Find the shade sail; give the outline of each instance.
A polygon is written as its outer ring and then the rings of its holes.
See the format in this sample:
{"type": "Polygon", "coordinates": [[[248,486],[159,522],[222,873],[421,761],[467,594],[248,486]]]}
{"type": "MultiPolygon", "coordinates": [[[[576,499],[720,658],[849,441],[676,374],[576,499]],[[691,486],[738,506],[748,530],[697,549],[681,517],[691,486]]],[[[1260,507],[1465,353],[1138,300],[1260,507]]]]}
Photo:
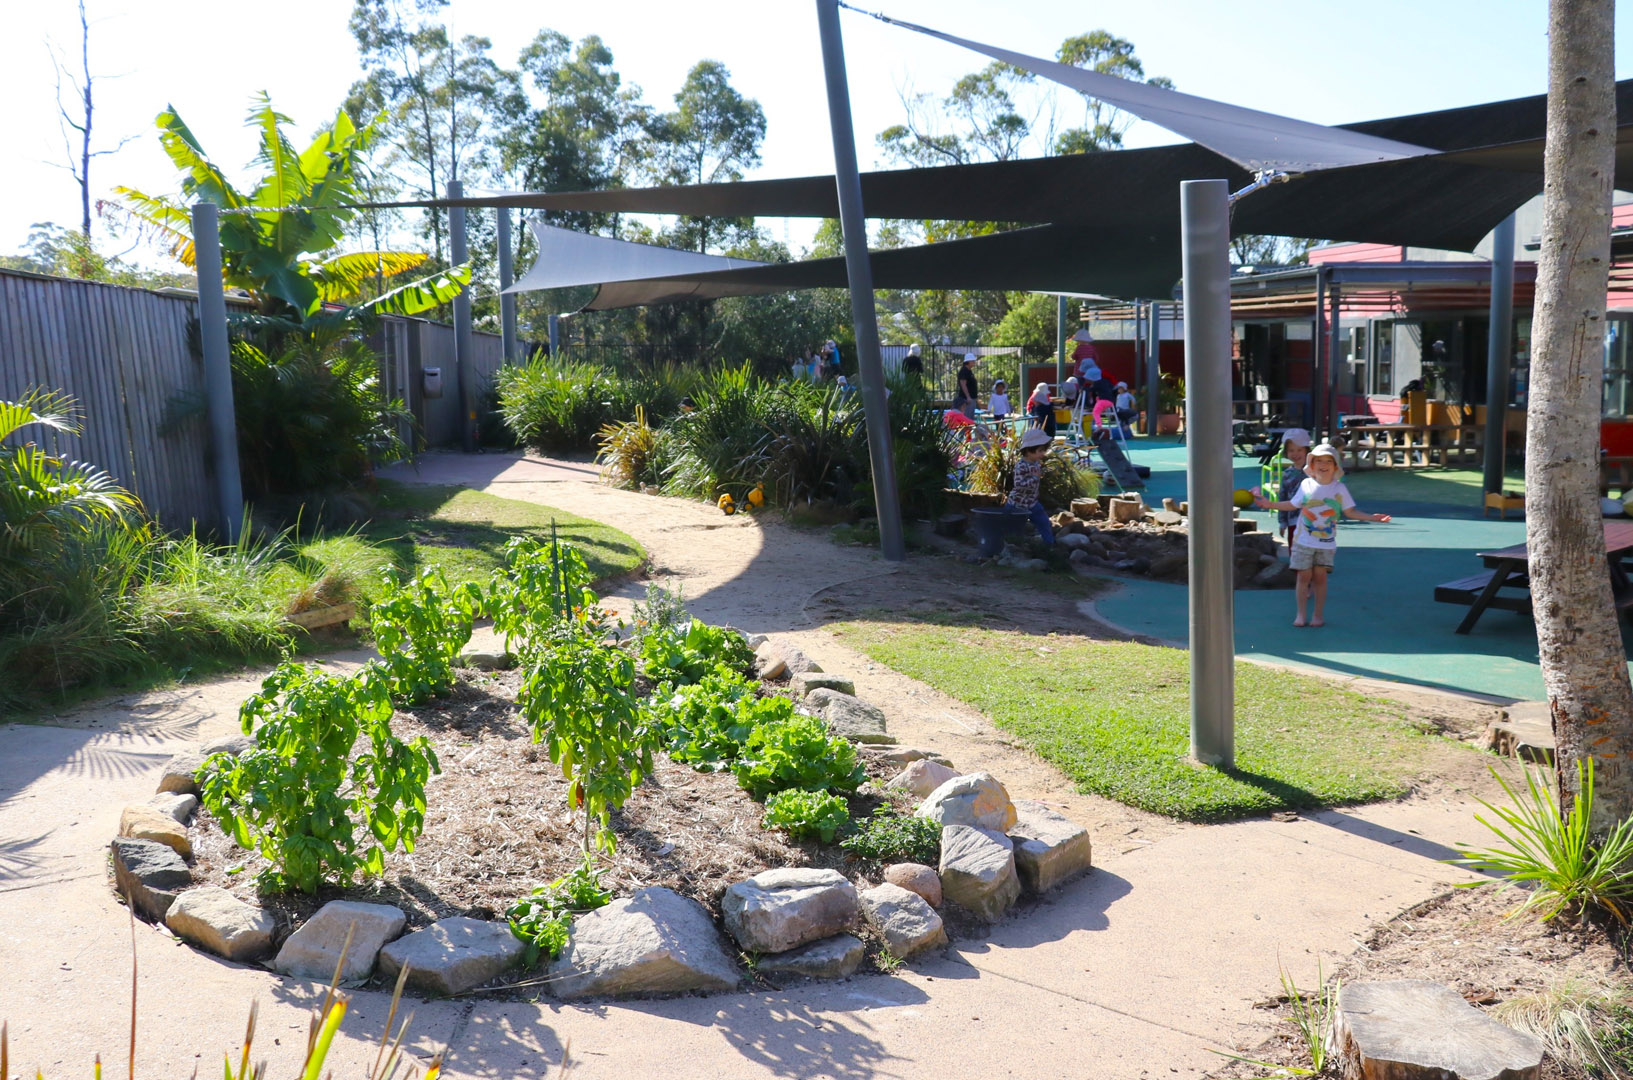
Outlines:
{"type": "Polygon", "coordinates": [[[705,254],[584,234],[534,221],[531,228],[538,246],[538,255],[528,273],[504,292],[523,292],[679,274],[691,274],[763,266],[759,262],[705,254]]]}
{"type": "Polygon", "coordinates": [[[882,21],[976,51],[1083,93],[1189,139],[1254,172],[1268,171],[1301,173],[1408,158],[1432,152],[1430,148],[1364,132],[1321,125],[1191,95],[996,47],[884,16],[874,16],[882,21]]]}

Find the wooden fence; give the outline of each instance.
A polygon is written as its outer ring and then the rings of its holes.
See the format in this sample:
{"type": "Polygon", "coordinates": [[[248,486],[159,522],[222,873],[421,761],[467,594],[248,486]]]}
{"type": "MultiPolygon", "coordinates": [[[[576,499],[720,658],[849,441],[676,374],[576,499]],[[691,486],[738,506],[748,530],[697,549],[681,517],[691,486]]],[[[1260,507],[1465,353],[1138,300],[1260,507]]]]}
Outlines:
{"type": "MultiPolygon", "coordinates": [[[[15,400],[35,386],[66,392],[78,401],[83,434],[69,437],[32,429],[23,434],[57,454],[99,466],[140,497],[151,515],[171,530],[219,530],[212,456],[204,418],[169,424],[177,403],[204,399],[203,369],[196,348],[196,300],[192,297],[0,269],[0,400],[15,400]]],[[[374,344],[382,357],[382,391],[404,400],[417,418],[427,446],[458,443],[458,396],[451,327],[422,320],[387,317],[374,344]],[[443,372],[441,398],[426,398],[422,391],[425,368],[438,368],[443,372]]],[[[488,386],[501,363],[499,336],[479,333],[474,335],[476,386],[488,386]]]]}

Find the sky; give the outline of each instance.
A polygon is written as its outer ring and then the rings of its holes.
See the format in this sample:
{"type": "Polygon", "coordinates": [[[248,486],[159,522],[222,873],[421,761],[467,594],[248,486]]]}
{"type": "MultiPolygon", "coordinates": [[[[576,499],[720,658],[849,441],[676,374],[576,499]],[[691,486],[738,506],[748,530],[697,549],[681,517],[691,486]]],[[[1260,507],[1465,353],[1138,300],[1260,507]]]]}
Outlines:
{"type": "MultiPolygon", "coordinates": [[[[1360,6],[1323,0],[1259,0],[1249,5],[1212,0],[1150,0],[1138,5],[1039,0],[1017,5],[986,0],[858,0],[861,7],[1018,51],[1050,57],[1065,37],[1101,28],[1132,41],[1148,75],[1166,75],[1183,91],[1319,123],[1342,123],[1538,94],[1546,90],[1546,0],[1377,0],[1360,6]]],[[[101,197],[119,183],[157,194],[177,190],[177,179],[153,133],[153,116],[172,103],[220,165],[232,172],[250,164],[255,137],[242,125],[253,95],[263,89],[303,135],[331,117],[360,69],[347,26],[350,0],[280,0],[279,4],[240,8],[214,0],[86,0],[97,96],[96,147],[120,150],[92,162],[92,194],[101,197]]],[[[525,4],[510,0],[453,0],[446,13],[453,32],[490,37],[495,58],[507,67],[540,28],[556,29],[574,40],[598,33],[613,52],[615,68],[658,108],[673,108],[672,96],[698,59],[724,62],[738,91],[761,102],[769,124],[756,179],[831,172],[832,157],[814,0],[603,0],[589,4],[525,4]]],[[[0,42],[0,100],[6,101],[10,151],[0,187],[0,253],[18,250],[35,221],[78,225],[78,188],[66,170],[55,102],[51,46],[77,63],[79,29],[74,0],[14,0],[0,42]]],[[[984,66],[984,56],[844,10],[840,17],[862,167],[883,166],[873,136],[903,119],[902,90],[944,94],[958,77],[984,66]]],[[[1633,76],[1633,4],[1617,12],[1617,76],[1633,76]]],[[[797,251],[809,240],[812,222],[761,221],[797,251]]],[[[1129,132],[1128,146],[1178,141],[1167,132],[1142,124],[1129,132]]],[[[1063,97],[1060,120],[1071,124],[1073,105],[1063,97]]]]}

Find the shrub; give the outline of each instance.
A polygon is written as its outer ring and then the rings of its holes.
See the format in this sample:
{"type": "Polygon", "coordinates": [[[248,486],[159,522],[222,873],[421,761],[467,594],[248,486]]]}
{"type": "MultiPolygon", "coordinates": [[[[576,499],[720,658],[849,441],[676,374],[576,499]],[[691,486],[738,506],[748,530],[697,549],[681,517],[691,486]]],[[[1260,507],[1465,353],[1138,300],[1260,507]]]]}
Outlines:
{"type": "Polygon", "coordinates": [[[858,826],[855,832],[841,841],[841,848],[857,857],[882,862],[907,861],[933,866],[939,863],[942,826],[936,821],[914,815],[903,816],[891,806],[883,806],[858,826]]]}
{"type": "MultiPolygon", "coordinates": [[[[1094,497],[1100,493],[1099,476],[1091,470],[1078,467],[1062,453],[1052,453],[1045,457],[1039,498],[1048,508],[1067,509],[1074,500],[1094,497]]],[[[1014,466],[1019,457],[1018,439],[996,439],[979,455],[969,477],[969,490],[979,493],[1007,495],[1012,488],[1014,466]]]]}
{"type": "Polygon", "coordinates": [[[745,672],[754,656],[742,634],[732,629],[711,626],[694,617],[684,628],[672,625],[658,631],[644,634],[639,641],[640,656],[645,673],[655,681],[681,684],[697,682],[712,671],[745,672]]]}
{"type": "Polygon", "coordinates": [[[314,892],[323,880],[350,881],[359,870],[376,877],[384,871],[384,853],[400,846],[411,853],[424,824],[426,780],[440,768],[431,745],[423,736],[407,743],[392,735],[389,678],[383,667],[370,663],[349,677],[330,675],[304,665],[285,663],[275,670],[240,708],[242,732],[255,738],[257,747],[236,757],[219,753],[206,760],[201,785],[203,803],[242,847],[258,851],[274,865],[263,877],[262,886],[314,892]],[[357,826],[365,825],[374,842],[356,837],[357,826]],[[352,756],[360,737],[367,745],[352,756]]]}
{"type": "Polygon", "coordinates": [[[866,778],[854,747],[847,739],[829,736],[822,721],[814,717],[797,714],[756,726],[750,735],[735,770],[739,785],[758,801],[775,792],[795,788],[813,791],[831,790],[852,791],[866,778]]]}
{"type": "Polygon", "coordinates": [[[765,828],[783,830],[794,840],[819,840],[824,843],[832,843],[835,838],[849,823],[849,811],[844,799],[833,794],[795,789],[788,789],[774,794],[766,801],[766,812],[761,822],[765,828]]]}
{"type": "Polygon", "coordinates": [[[1557,1061],[1577,1071],[1569,1075],[1615,1078],[1633,1074],[1633,989],[1609,979],[1566,977],[1538,992],[1511,997],[1492,1008],[1492,1016],[1509,1026],[1537,1037],[1557,1061]]]}
{"type": "Polygon", "coordinates": [[[673,441],[673,456],[665,470],[665,490],[677,494],[713,499],[722,489],[749,489],[763,479],[766,466],[764,443],[775,401],[767,385],[745,367],[715,372],[698,386],[696,411],[676,416],[665,428],[666,437],[673,441]]]}
{"type": "Polygon", "coordinates": [[[591,448],[593,439],[605,426],[629,421],[640,406],[648,423],[656,424],[678,412],[680,399],[691,394],[702,376],[694,370],[666,368],[645,372],[633,371],[617,372],[586,360],[578,360],[565,353],[555,357],[537,354],[525,364],[502,368],[496,379],[500,416],[521,443],[547,450],[582,450],[591,448]]]}
{"type": "Polygon", "coordinates": [[[598,444],[596,463],[601,466],[603,480],[614,486],[633,490],[643,484],[657,484],[662,479],[655,469],[659,436],[658,431],[648,424],[644,407],[636,405],[634,420],[606,423],[595,437],[598,444]]]}
{"type": "Polygon", "coordinates": [[[528,537],[514,537],[505,547],[506,568],[494,571],[481,601],[481,608],[493,621],[494,629],[503,636],[507,649],[526,659],[537,657],[549,644],[556,627],[576,608],[592,608],[599,600],[589,586],[594,577],[582,553],[574,546],[556,540],[553,524],[549,545],[528,537]]]}
{"type": "Polygon", "coordinates": [[[684,604],[683,587],[672,591],[653,581],[647,584],[644,600],[635,602],[632,608],[632,635],[637,641],[646,634],[688,626],[691,618],[684,604]]]}
{"type": "Polygon", "coordinates": [[[471,582],[452,588],[440,570],[424,570],[416,580],[404,584],[388,574],[381,598],[369,609],[372,630],[389,679],[392,697],[416,704],[447,691],[453,684],[455,663],[471,635],[475,613],[480,610],[483,598],[480,589],[471,582]]]}
{"type": "Polygon", "coordinates": [[[635,667],[626,651],[604,644],[608,628],[603,613],[593,606],[573,609],[555,626],[548,642],[527,671],[517,698],[519,710],[532,728],[534,741],[544,743],[548,757],[561,768],[569,783],[569,806],[585,808],[584,851],[590,850],[590,820],[599,818],[598,845],[610,853],[616,845],[610,826],[610,812],[624,803],[652,768],[652,751],[656,740],[633,688],[635,667]]]}
{"type": "Polygon", "coordinates": [[[523,961],[528,967],[536,964],[541,957],[554,959],[565,946],[575,917],[606,905],[613,897],[612,891],[603,887],[599,869],[587,853],[578,868],[547,885],[535,888],[529,896],[519,899],[506,910],[512,934],[527,945],[523,961]]]}
{"type": "Polygon", "coordinates": [[[804,383],[788,382],[776,384],[764,435],[756,451],[764,460],[764,478],[773,503],[793,505],[834,498],[849,501],[853,486],[867,476],[867,447],[862,405],[858,397],[804,383]]]}
{"type": "MultiPolygon", "coordinates": [[[[1482,849],[1463,847],[1466,856],[1448,861],[1476,870],[1500,873],[1502,888],[1523,884],[1531,886],[1523,902],[1510,915],[1540,910],[1542,921],[1585,907],[1602,908],[1626,925],[1633,896],[1633,818],[1620,821],[1597,842],[1590,833],[1594,796],[1594,763],[1590,756],[1585,769],[1577,762],[1578,785],[1570,814],[1563,814],[1540,770],[1526,768],[1526,792],[1518,792],[1494,769],[1490,770],[1515,806],[1503,809],[1478,800],[1497,820],[1475,815],[1499,840],[1503,847],[1482,849]]],[[[1491,882],[1468,882],[1462,887],[1477,887],[1491,882]]]]}

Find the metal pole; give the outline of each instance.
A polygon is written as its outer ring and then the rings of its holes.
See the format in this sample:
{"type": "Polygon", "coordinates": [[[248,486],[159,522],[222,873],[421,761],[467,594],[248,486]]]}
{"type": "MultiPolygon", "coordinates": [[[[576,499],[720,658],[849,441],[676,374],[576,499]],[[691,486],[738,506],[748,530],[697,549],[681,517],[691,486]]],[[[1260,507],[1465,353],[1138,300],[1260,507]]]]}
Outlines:
{"type": "Polygon", "coordinates": [[[1337,401],[1341,331],[1340,324],[1341,286],[1336,282],[1330,282],[1328,293],[1328,337],[1327,356],[1328,360],[1325,426],[1328,442],[1337,435],[1337,401]]]}
{"type": "Polygon", "coordinates": [[[550,356],[554,358],[560,346],[560,323],[558,314],[551,314],[548,318],[548,345],[550,356]]]}
{"type": "Polygon", "coordinates": [[[1161,307],[1159,301],[1151,301],[1147,326],[1147,354],[1149,359],[1146,371],[1146,436],[1156,434],[1161,401],[1160,345],[1161,339],[1161,307]]]}
{"type": "MultiPolygon", "coordinates": [[[[462,449],[468,453],[476,451],[475,396],[474,389],[472,320],[468,287],[453,299],[455,363],[462,449]]],[[[451,207],[449,213],[451,259],[455,266],[463,265],[468,259],[466,227],[466,208],[451,207]]],[[[452,200],[462,199],[462,182],[453,179],[447,183],[447,199],[452,200]]]]}
{"type": "Polygon", "coordinates": [[[1065,330],[1067,314],[1067,301],[1065,295],[1058,295],[1057,300],[1057,318],[1056,389],[1058,393],[1065,378],[1066,342],[1066,335],[1065,330]]]}
{"type": "Polygon", "coordinates": [[[1231,335],[1228,183],[1219,179],[1181,183],[1184,332],[1186,351],[1186,419],[1188,456],[1191,754],[1198,762],[1223,768],[1233,767],[1234,717],[1233,562],[1231,399],[1231,335]]]}
{"type": "Polygon", "coordinates": [[[1488,340],[1486,421],[1483,457],[1484,490],[1489,493],[1500,493],[1504,487],[1506,456],[1506,414],[1509,395],[1509,377],[1512,360],[1512,321],[1513,313],[1515,218],[1512,214],[1493,231],[1493,246],[1488,340]]]}
{"type": "Polygon", "coordinates": [[[499,276],[501,292],[500,302],[503,363],[508,365],[517,361],[517,320],[515,295],[506,292],[514,282],[514,275],[511,227],[511,211],[502,207],[497,210],[499,276]]]}
{"type": "Polygon", "coordinates": [[[216,477],[216,491],[221,530],[229,542],[238,542],[242,530],[244,513],[239,462],[235,412],[222,275],[217,205],[201,201],[192,208],[195,259],[198,287],[198,314],[209,422],[216,477]]]}
{"type": "Polygon", "coordinates": [[[887,411],[886,387],[881,359],[865,222],[839,20],[837,0],[816,0],[834,150],[836,183],[857,352],[882,553],[887,561],[904,561],[905,549],[887,411]]]}
{"type": "Polygon", "coordinates": [[[1315,308],[1312,326],[1312,372],[1311,415],[1309,419],[1309,428],[1312,435],[1322,436],[1322,415],[1319,402],[1322,370],[1320,362],[1323,345],[1323,314],[1326,309],[1327,281],[1328,270],[1324,266],[1317,269],[1315,308]]]}

